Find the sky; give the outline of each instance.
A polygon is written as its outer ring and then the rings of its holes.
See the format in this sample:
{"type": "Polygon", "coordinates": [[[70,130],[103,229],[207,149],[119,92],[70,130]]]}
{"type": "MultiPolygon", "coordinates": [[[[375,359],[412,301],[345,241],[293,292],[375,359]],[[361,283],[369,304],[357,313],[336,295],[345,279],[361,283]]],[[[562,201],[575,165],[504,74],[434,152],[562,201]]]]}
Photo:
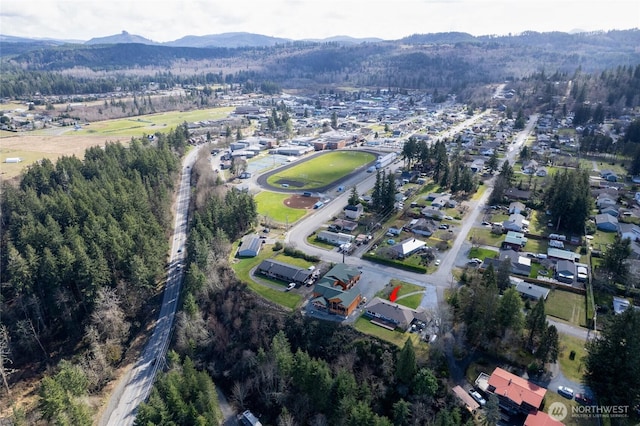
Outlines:
{"type": "Polygon", "coordinates": [[[479,35],[495,35],[516,34],[526,31],[591,31],[640,28],[640,0],[634,0],[335,0],[65,0],[0,0],[0,34],[13,36],[85,41],[95,37],[109,36],[125,31],[158,42],[172,41],[188,35],[204,35],[231,32],[246,32],[291,39],[312,39],[343,35],[355,37],[374,37],[389,40],[395,40],[409,35],[456,31],[479,35]]]}

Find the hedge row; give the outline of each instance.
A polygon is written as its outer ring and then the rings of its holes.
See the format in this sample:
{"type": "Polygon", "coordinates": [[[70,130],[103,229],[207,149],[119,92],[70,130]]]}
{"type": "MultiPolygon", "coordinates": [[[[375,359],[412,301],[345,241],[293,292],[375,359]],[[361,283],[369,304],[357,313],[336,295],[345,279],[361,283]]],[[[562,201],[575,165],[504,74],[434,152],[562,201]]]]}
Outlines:
{"type": "Polygon", "coordinates": [[[407,264],[394,260],[380,257],[367,253],[361,257],[373,262],[387,265],[401,269],[407,270],[413,272],[425,274],[427,270],[424,266],[411,265],[407,264]]]}

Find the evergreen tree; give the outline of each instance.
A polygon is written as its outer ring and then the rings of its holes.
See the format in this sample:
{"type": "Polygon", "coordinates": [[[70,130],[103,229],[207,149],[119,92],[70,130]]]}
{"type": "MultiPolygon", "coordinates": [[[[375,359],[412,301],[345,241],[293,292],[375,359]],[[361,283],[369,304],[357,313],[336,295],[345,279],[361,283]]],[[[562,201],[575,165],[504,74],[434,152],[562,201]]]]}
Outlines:
{"type": "Polygon", "coordinates": [[[629,239],[622,239],[618,233],[616,233],[613,242],[605,253],[602,266],[608,273],[610,281],[623,284],[628,287],[631,287],[630,280],[627,279],[629,272],[629,267],[627,260],[631,253],[631,243],[629,239]]]}
{"type": "Polygon", "coordinates": [[[587,344],[586,372],[585,377],[586,382],[595,393],[600,405],[626,405],[630,407],[636,406],[640,398],[640,311],[633,309],[629,309],[618,315],[614,315],[605,325],[604,329],[597,338],[590,340],[587,344]]]}
{"type": "Polygon", "coordinates": [[[396,366],[396,376],[399,381],[405,384],[410,384],[413,382],[417,369],[416,358],[412,340],[408,337],[404,345],[399,354],[396,366]]]}

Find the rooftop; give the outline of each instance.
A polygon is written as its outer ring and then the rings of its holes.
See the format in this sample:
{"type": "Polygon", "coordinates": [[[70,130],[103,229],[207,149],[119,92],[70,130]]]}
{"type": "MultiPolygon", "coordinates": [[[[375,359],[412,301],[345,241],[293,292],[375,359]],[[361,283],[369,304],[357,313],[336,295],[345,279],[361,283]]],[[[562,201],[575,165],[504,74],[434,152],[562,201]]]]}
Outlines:
{"type": "Polygon", "coordinates": [[[493,392],[497,395],[507,398],[518,405],[525,403],[536,408],[540,406],[543,400],[547,390],[527,380],[498,367],[494,370],[487,383],[494,388],[493,392]]]}

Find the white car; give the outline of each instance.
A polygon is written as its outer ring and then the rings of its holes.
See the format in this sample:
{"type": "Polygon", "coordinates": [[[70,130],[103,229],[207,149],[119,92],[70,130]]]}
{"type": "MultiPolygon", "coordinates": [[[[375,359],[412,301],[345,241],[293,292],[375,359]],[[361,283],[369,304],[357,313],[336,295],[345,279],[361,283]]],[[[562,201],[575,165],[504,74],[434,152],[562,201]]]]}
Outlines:
{"type": "Polygon", "coordinates": [[[481,396],[479,392],[474,389],[470,389],[469,392],[469,393],[474,400],[481,406],[485,406],[486,402],[486,400],[481,396]]]}
{"type": "Polygon", "coordinates": [[[565,386],[559,386],[558,389],[558,393],[566,398],[571,399],[573,399],[574,393],[573,389],[569,388],[565,386]]]}
{"type": "Polygon", "coordinates": [[[294,289],[296,287],[296,283],[294,282],[290,282],[292,283],[289,283],[285,291],[288,291],[294,289]]]}
{"type": "Polygon", "coordinates": [[[441,262],[440,259],[436,259],[435,262],[435,266],[439,266],[441,262]]]}

